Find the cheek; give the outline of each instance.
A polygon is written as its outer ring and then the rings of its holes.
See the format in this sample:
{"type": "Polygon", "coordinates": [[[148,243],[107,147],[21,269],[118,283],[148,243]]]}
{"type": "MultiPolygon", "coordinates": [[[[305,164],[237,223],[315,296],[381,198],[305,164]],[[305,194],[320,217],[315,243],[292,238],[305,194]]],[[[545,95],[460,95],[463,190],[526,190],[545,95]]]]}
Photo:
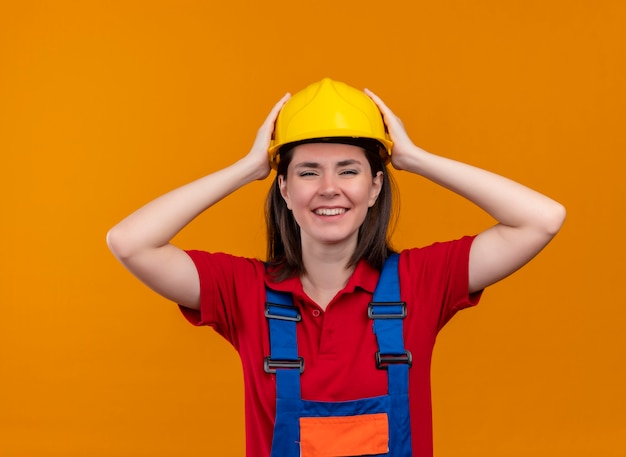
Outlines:
{"type": "Polygon", "coordinates": [[[287,188],[283,194],[283,198],[284,198],[288,208],[294,213],[294,216],[299,213],[302,213],[307,210],[311,197],[310,192],[307,192],[303,186],[298,186],[295,188],[287,188]]]}
{"type": "Polygon", "coordinates": [[[296,192],[290,194],[291,209],[295,216],[308,212],[309,203],[310,199],[305,195],[301,193],[296,192]]]}
{"type": "Polygon", "coordinates": [[[373,187],[365,185],[362,185],[352,193],[352,198],[354,202],[358,202],[362,205],[369,207],[373,206],[376,201],[377,193],[373,187]]]}

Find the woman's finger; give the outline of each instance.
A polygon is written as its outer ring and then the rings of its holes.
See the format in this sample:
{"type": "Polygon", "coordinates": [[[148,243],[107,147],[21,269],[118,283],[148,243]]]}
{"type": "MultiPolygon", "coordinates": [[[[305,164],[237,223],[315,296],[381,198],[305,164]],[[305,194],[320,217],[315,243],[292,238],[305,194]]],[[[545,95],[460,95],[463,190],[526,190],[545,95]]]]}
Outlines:
{"type": "Polygon", "coordinates": [[[290,97],[290,93],[287,93],[277,102],[271,110],[263,123],[258,130],[257,135],[257,139],[263,142],[269,142],[271,139],[275,124],[277,118],[283,106],[290,97]]]}
{"type": "Polygon", "coordinates": [[[363,90],[375,103],[378,107],[381,112],[386,123],[388,124],[396,120],[401,125],[403,125],[402,121],[394,114],[388,106],[384,103],[382,99],[373,92],[367,88],[363,90]]]}
{"type": "Polygon", "coordinates": [[[291,95],[290,93],[286,93],[274,106],[268,115],[264,123],[264,124],[268,124],[273,125],[279,113],[283,106],[290,97],[291,95]]]}

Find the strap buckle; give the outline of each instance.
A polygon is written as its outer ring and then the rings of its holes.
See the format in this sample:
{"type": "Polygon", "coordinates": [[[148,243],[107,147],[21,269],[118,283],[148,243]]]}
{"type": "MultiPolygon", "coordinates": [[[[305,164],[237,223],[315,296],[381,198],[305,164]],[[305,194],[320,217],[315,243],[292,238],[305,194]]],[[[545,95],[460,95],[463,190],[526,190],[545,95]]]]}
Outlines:
{"type": "Polygon", "coordinates": [[[404,319],[407,315],[406,302],[370,302],[368,306],[368,317],[371,319],[404,319]],[[381,308],[380,313],[375,310],[379,307],[381,308]]]}
{"type": "Polygon", "coordinates": [[[272,360],[269,356],[264,358],[264,371],[271,374],[276,373],[277,369],[299,369],[301,375],[304,370],[304,358],[299,356],[297,360],[272,360]]]}
{"type": "Polygon", "coordinates": [[[282,320],[298,322],[301,321],[301,316],[300,312],[298,308],[292,306],[274,303],[266,302],[265,305],[265,314],[264,312],[266,318],[282,320]]]}
{"type": "Polygon", "coordinates": [[[407,364],[409,368],[412,366],[412,355],[410,351],[406,350],[401,354],[381,354],[381,351],[376,352],[376,365],[377,369],[387,369],[388,365],[393,364],[407,364]]]}

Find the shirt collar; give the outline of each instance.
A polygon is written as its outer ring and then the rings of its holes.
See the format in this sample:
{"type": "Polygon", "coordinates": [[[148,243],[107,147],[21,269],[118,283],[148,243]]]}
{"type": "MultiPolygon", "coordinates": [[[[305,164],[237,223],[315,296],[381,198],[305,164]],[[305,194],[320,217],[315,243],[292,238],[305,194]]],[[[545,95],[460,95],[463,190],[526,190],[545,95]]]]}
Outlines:
{"type": "MultiPolygon", "coordinates": [[[[353,273],[350,277],[345,287],[339,293],[352,293],[358,288],[370,293],[373,293],[376,287],[380,273],[375,269],[365,260],[361,259],[358,263],[353,273]]],[[[272,289],[281,292],[289,292],[297,297],[301,297],[305,296],[300,278],[297,275],[276,283],[266,271],[265,278],[265,284],[272,289]]]]}

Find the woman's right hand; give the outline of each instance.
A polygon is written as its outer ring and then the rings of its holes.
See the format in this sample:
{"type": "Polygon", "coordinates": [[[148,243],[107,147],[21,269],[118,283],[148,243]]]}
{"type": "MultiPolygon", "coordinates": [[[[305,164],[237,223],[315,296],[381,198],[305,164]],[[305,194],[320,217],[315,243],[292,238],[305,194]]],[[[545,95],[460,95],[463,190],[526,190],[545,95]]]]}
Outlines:
{"type": "Polygon", "coordinates": [[[249,161],[254,164],[255,175],[255,179],[260,180],[265,179],[270,173],[271,169],[269,160],[268,151],[275,125],[275,122],[281,109],[290,97],[290,93],[286,93],[274,106],[257,132],[256,138],[250,152],[245,156],[243,160],[249,161]]]}

